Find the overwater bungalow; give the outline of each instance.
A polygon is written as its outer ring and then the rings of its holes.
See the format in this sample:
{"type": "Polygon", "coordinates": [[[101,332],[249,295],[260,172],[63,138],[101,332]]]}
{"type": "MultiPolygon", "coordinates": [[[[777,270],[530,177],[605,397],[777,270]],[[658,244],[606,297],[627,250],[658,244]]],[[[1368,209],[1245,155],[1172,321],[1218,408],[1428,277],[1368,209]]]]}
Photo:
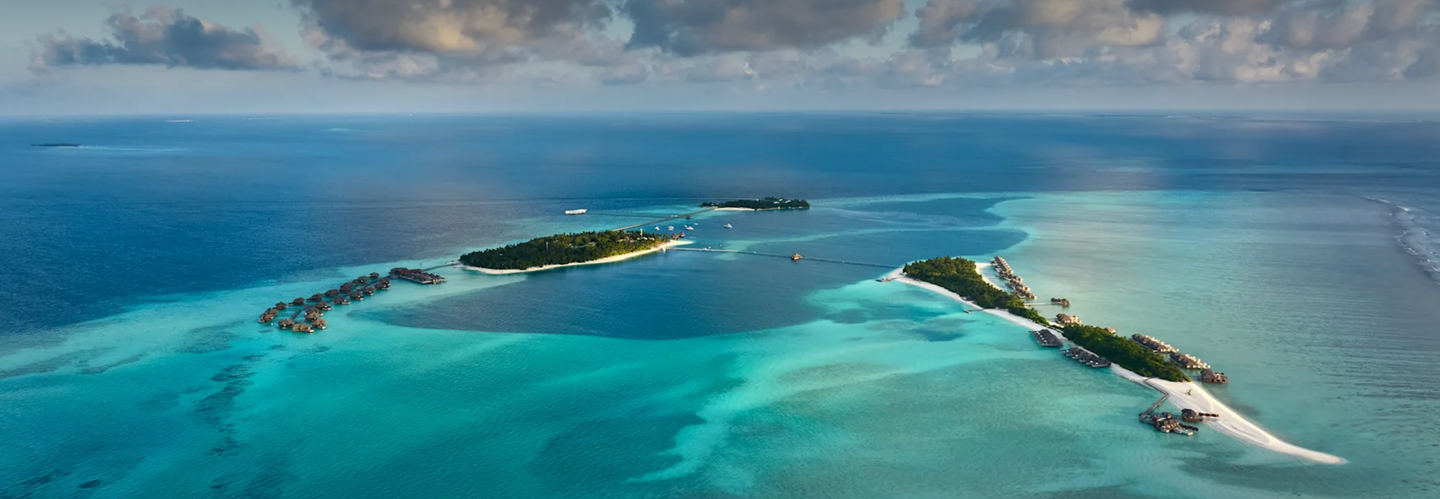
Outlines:
{"type": "Polygon", "coordinates": [[[291,329],[295,325],[295,321],[291,319],[287,318],[279,321],[277,325],[282,329],[291,329]]]}
{"type": "Polygon", "coordinates": [[[1051,298],[1050,303],[1054,305],[1058,305],[1067,308],[1071,306],[1071,302],[1065,298],[1051,298]]]}
{"type": "Polygon", "coordinates": [[[373,272],[368,275],[369,279],[376,279],[380,278],[380,274],[373,272]]]}
{"type": "Polygon", "coordinates": [[[330,289],[325,292],[325,296],[328,298],[332,298],[340,293],[341,292],[337,289],[330,289]]]}
{"type": "Polygon", "coordinates": [[[347,295],[338,296],[334,299],[334,303],[338,305],[347,305],[351,303],[350,299],[347,295]]]}
{"type": "Polygon", "coordinates": [[[798,261],[804,258],[801,254],[797,253],[795,253],[790,257],[792,261],[798,261]]]}
{"type": "Polygon", "coordinates": [[[1093,368],[1105,368],[1111,366],[1111,361],[1082,348],[1078,347],[1073,347],[1062,352],[1066,357],[1093,368]]]}
{"type": "Polygon", "coordinates": [[[349,296],[352,300],[363,301],[365,296],[362,292],[357,290],[358,291],[352,291],[349,296]]]}
{"type": "Polygon", "coordinates": [[[316,294],[311,296],[308,300],[308,301],[313,302],[319,302],[323,300],[323,295],[321,294],[316,294]]]}
{"type": "Polygon", "coordinates": [[[312,322],[312,324],[315,329],[323,330],[327,328],[327,324],[325,319],[318,319],[312,322]]]}
{"type": "Polygon", "coordinates": [[[375,289],[372,287],[367,287],[363,289],[363,293],[366,295],[372,295],[375,293],[375,289]]]}
{"type": "Polygon", "coordinates": [[[1131,339],[1137,343],[1148,348],[1153,351],[1164,354],[1177,352],[1177,349],[1164,342],[1150,336],[1139,334],[1132,334],[1131,339]]]}
{"type": "Polygon", "coordinates": [[[1041,329],[1043,330],[1032,331],[1031,333],[1032,337],[1040,346],[1050,348],[1057,348],[1062,344],[1060,339],[1051,331],[1047,329],[1041,329]]]}
{"type": "Polygon", "coordinates": [[[1218,384],[1228,384],[1228,378],[1224,373],[1216,372],[1207,368],[1201,371],[1201,380],[1203,383],[1218,384]]]}
{"type": "Polygon", "coordinates": [[[313,333],[313,326],[309,324],[305,323],[296,323],[293,327],[293,331],[297,333],[313,333]]]}
{"type": "Polygon", "coordinates": [[[274,309],[270,309],[261,314],[258,323],[266,323],[271,322],[275,319],[276,313],[274,309]]]}
{"type": "Polygon", "coordinates": [[[304,306],[305,304],[305,299],[303,298],[298,298],[298,297],[293,300],[292,299],[291,305],[294,306],[304,306]]]}
{"type": "Polygon", "coordinates": [[[1184,369],[1197,370],[1209,369],[1211,367],[1199,359],[1195,357],[1177,352],[1170,353],[1170,359],[1184,369]]]}
{"type": "Polygon", "coordinates": [[[1183,420],[1189,422],[1203,422],[1208,419],[1218,419],[1220,415],[1212,413],[1205,413],[1193,410],[1194,409],[1184,408],[1181,415],[1183,420]]]}
{"type": "Polygon", "coordinates": [[[288,305],[284,302],[277,302],[274,307],[276,310],[280,310],[282,311],[286,309],[288,305]]]}
{"type": "Polygon", "coordinates": [[[1082,322],[1078,317],[1062,313],[1056,316],[1056,322],[1062,325],[1082,324],[1082,322]]]}
{"type": "Polygon", "coordinates": [[[319,302],[316,306],[319,310],[324,311],[329,311],[333,309],[332,304],[324,302],[319,302]]]}

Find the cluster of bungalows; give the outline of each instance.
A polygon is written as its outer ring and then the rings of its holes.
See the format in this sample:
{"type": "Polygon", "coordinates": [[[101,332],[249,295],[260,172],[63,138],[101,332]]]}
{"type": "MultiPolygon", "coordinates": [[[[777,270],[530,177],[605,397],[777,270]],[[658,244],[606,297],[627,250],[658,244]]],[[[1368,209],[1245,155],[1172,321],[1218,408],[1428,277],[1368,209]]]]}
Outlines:
{"type": "Polygon", "coordinates": [[[421,269],[412,269],[400,267],[391,269],[390,276],[406,280],[420,284],[437,284],[445,282],[445,279],[439,275],[427,272],[421,269]]]}
{"type": "Polygon", "coordinates": [[[1184,369],[1193,370],[1199,370],[1210,369],[1210,365],[1193,356],[1181,353],[1177,351],[1170,354],[1170,360],[1184,369]]]}
{"type": "Polygon", "coordinates": [[[1066,308],[1070,307],[1071,303],[1068,299],[1064,298],[1051,298],[1049,302],[1053,305],[1057,305],[1066,308]]]}
{"type": "Polygon", "coordinates": [[[1082,324],[1081,320],[1078,317],[1062,313],[1056,316],[1056,323],[1062,325],[1075,325],[1082,324]]]}
{"type": "Polygon", "coordinates": [[[1056,336],[1054,332],[1047,329],[1043,329],[1041,330],[1031,331],[1032,338],[1042,347],[1053,348],[1058,348],[1061,344],[1061,340],[1056,336]]]}
{"type": "Polygon", "coordinates": [[[991,261],[994,267],[998,276],[1005,280],[1012,293],[1026,299],[1035,299],[1036,297],[1027,285],[1024,284],[1023,279],[1019,277],[1002,257],[997,256],[991,261]]]}
{"type": "MultiPolygon", "coordinates": [[[[326,320],[322,318],[324,312],[333,310],[334,305],[349,305],[354,300],[363,300],[365,296],[373,295],[375,291],[389,289],[391,280],[387,277],[382,277],[377,273],[371,273],[347,282],[337,288],[313,295],[308,298],[298,297],[291,301],[288,305],[284,302],[279,302],[261,314],[260,323],[266,323],[274,321],[280,312],[291,306],[304,308],[290,317],[276,322],[279,328],[301,333],[310,333],[327,328],[326,320]],[[302,315],[304,322],[296,322],[302,315]]],[[[444,279],[432,274],[426,274],[435,278],[444,279]]]]}
{"type": "Polygon", "coordinates": [[[1062,352],[1066,357],[1093,368],[1105,368],[1111,366],[1111,361],[1082,348],[1078,347],[1073,347],[1062,352]]]}
{"type": "Polygon", "coordinates": [[[1174,347],[1164,342],[1152,337],[1140,334],[1135,334],[1130,337],[1135,342],[1155,352],[1162,354],[1169,354],[1169,359],[1183,369],[1192,370],[1201,370],[1200,380],[1205,383],[1220,384],[1228,384],[1228,377],[1223,373],[1219,373],[1211,370],[1208,364],[1193,356],[1181,353],[1174,347]]]}
{"type": "Polygon", "coordinates": [[[1206,413],[1187,408],[1183,408],[1182,411],[1182,419],[1187,422],[1203,422],[1209,419],[1218,419],[1220,416],[1214,413],[1206,413]]]}
{"type": "Polygon", "coordinates": [[[1177,352],[1177,349],[1166,343],[1150,336],[1139,334],[1132,334],[1131,339],[1137,343],[1148,348],[1153,351],[1164,354],[1177,352]]]}
{"type": "Polygon", "coordinates": [[[1141,414],[1140,419],[1141,423],[1151,425],[1156,430],[1165,433],[1170,433],[1188,436],[1194,435],[1200,428],[1183,424],[1173,413],[1167,412],[1155,413],[1147,411],[1141,414]]]}

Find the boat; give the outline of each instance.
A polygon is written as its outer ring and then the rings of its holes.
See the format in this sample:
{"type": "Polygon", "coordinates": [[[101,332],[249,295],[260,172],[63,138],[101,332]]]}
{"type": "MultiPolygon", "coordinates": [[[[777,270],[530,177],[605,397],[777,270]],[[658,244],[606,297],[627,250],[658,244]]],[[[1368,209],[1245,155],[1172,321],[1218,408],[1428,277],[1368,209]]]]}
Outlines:
{"type": "Polygon", "coordinates": [[[587,213],[589,209],[577,209],[573,210],[566,210],[564,215],[582,215],[587,213]]]}
{"type": "Polygon", "coordinates": [[[689,231],[693,231],[695,229],[691,226],[687,225],[683,227],[685,227],[685,230],[689,231]]]}
{"type": "Polygon", "coordinates": [[[659,226],[655,226],[655,230],[658,231],[660,231],[660,227],[659,226]]]}
{"type": "Polygon", "coordinates": [[[674,226],[667,226],[667,231],[674,231],[674,226]]]}
{"type": "Polygon", "coordinates": [[[734,227],[730,224],[728,223],[724,225],[724,228],[730,229],[734,227]]]}

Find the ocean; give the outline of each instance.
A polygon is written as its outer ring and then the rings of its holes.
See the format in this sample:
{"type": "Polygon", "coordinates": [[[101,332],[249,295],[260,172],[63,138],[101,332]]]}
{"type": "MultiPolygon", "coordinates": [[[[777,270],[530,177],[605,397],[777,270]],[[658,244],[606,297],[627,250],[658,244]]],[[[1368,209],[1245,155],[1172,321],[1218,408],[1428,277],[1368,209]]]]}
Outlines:
{"type": "Polygon", "coordinates": [[[0,360],[0,497],[528,497],[585,498],[758,497],[1430,497],[1439,493],[1440,434],[1432,421],[1440,402],[1440,123],[1424,116],[826,113],[501,116],[201,116],[183,124],[150,117],[0,121],[0,360]],[[1066,297],[1086,323],[1156,336],[1228,373],[1232,381],[1211,393],[1282,440],[1347,459],[1343,465],[1317,464],[1247,445],[1205,428],[1191,438],[1156,433],[1134,419],[1159,393],[1036,347],[1023,328],[912,286],[875,280],[905,262],[944,255],[1006,258],[1041,298],[1066,297]],[[329,330],[301,336],[254,322],[266,306],[323,291],[363,273],[446,264],[462,253],[558,232],[612,228],[693,209],[702,201],[773,195],[810,199],[808,212],[707,212],[687,221],[692,246],[810,257],[801,261],[745,254],[672,251],[609,264],[499,277],[441,267],[448,282],[434,287],[407,283],[327,314],[329,330]],[[80,148],[38,148],[35,143],[80,143],[80,148]]]}

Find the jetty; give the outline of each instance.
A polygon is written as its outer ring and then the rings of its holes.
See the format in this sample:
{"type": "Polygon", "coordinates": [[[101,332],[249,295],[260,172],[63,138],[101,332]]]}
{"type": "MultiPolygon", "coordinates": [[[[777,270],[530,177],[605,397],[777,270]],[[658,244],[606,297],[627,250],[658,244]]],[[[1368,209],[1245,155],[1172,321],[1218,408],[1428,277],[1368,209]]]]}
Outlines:
{"type": "Polygon", "coordinates": [[[1060,339],[1056,336],[1054,332],[1047,329],[1043,329],[1041,330],[1031,331],[1031,336],[1040,346],[1050,348],[1056,348],[1060,347],[1062,343],[1060,339]]]}
{"type": "MultiPolygon", "coordinates": [[[[648,220],[644,222],[611,229],[610,230],[616,232],[624,231],[659,224],[673,220],[682,218],[687,219],[699,214],[715,210],[717,208],[711,207],[683,214],[674,215],[648,220]]],[[[613,216],[627,216],[629,215],[611,214],[603,214],[613,216]]]]}
{"type": "Polygon", "coordinates": [[[889,265],[821,258],[801,255],[797,253],[793,253],[788,255],[782,254],[747,251],[731,250],[707,248],[691,248],[671,247],[669,251],[684,251],[740,254],[789,259],[793,261],[812,261],[837,264],[890,269],[894,269],[896,265],[889,265]]]}
{"type": "Polygon", "coordinates": [[[1063,355],[1075,361],[1093,368],[1106,368],[1111,366],[1111,361],[1093,353],[1080,347],[1073,347],[1062,352],[1063,355]]]}
{"type": "Polygon", "coordinates": [[[445,278],[421,269],[414,269],[399,267],[390,270],[389,275],[393,277],[425,285],[438,284],[445,282],[445,278]]]}
{"type": "Polygon", "coordinates": [[[1150,425],[1157,431],[1188,436],[1194,435],[1200,428],[1183,424],[1180,419],[1170,412],[1155,412],[1170,396],[1166,394],[1139,415],[1139,421],[1143,424],[1150,425]]]}

